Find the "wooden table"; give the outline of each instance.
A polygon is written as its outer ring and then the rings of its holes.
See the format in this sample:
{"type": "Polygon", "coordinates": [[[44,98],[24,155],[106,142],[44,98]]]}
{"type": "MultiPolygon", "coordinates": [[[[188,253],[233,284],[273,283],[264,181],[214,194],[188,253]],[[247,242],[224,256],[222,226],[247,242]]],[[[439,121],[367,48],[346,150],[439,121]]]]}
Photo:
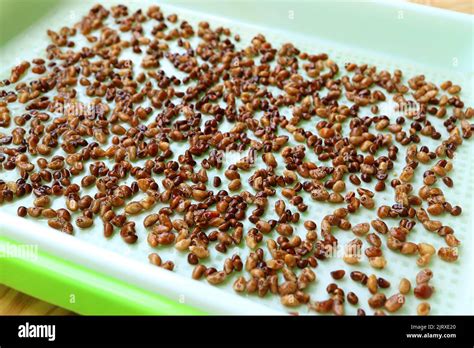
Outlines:
{"type": "MultiPolygon", "coordinates": [[[[0,285],[0,315],[73,315],[74,313],[50,304],[39,300],[32,297],[16,291],[3,285],[0,285]]],[[[474,6],[472,0],[411,0],[411,2],[431,6],[472,14],[474,14],[474,6]]]]}

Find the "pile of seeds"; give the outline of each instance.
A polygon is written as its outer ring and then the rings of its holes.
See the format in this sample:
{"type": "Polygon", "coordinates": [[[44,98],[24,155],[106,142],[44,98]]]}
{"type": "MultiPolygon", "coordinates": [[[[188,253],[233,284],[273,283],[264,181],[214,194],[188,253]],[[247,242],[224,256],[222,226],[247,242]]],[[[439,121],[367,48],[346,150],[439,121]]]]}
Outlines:
{"type": "MultiPolygon", "coordinates": [[[[49,226],[70,235],[100,224],[107,239],[118,233],[125,243],[133,244],[145,239],[155,251],[148,256],[151,264],[173,271],[176,260],[161,260],[160,248],[177,248],[194,268],[192,279],[204,278],[213,285],[231,281],[236,292],[263,296],[279,296],[282,304],[298,311],[304,306],[319,313],[344,314],[346,302],[358,308],[357,314],[366,315],[356,293],[346,292],[336,283],[327,285],[327,298],[313,298],[309,287],[316,282],[318,267],[342,246],[344,262],[354,268],[349,278],[365,286],[370,294],[368,305],[378,315],[399,311],[410,292],[423,301],[432,296],[430,261],[435,257],[448,262],[457,261],[459,241],[448,221],[462,213],[462,208],[448,201],[443,193],[455,184],[449,175],[457,148],[472,135],[474,109],[465,106],[459,95],[462,88],[447,81],[437,86],[420,75],[408,79],[405,85],[402,71],[378,71],[376,67],[347,63],[342,69],[324,53],[304,53],[290,43],[275,48],[260,33],[246,46],[229,29],[202,22],[195,28],[174,14],[167,16],[156,6],[131,13],[125,5],[114,6],[109,10],[96,4],[78,24],[47,33],[51,41],[44,57],[18,64],[0,87],[0,204],[17,204],[19,217],[46,219],[49,226]],[[422,268],[412,291],[410,279],[401,279],[399,289],[387,297],[381,290],[390,288],[390,281],[376,275],[395,254],[416,256],[415,263],[422,268]],[[415,226],[444,238],[446,246],[437,249],[429,243],[410,241],[410,235],[415,226]],[[353,240],[340,247],[336,230],[353,232],[353,240]],[[394,102],[396,118],[381,114],[380,104],[394,102]],[[390,190],[393,198],[391,205],[380,204],[376,194],[390,190]],[[332,213],[318,218],[313,206],[333,206],[332,213]],[[358,265],[368,261],[375,273],[366,274],[356,269],[358,265]],[[350,221],[360,211],[371,218],[357,224],[350,221]],[[215,253],[226,255],[224,263],[211,265],[215,253]],[[434,149],[422,144],[426,137],[439,142],[434,149]],[[24,197],[34,196],[33,206],[19,205],[24,197]],[[444,129],[436,129],[433,119],[443,119],[444,129]],[[395,171],[398,157],[405,160],[400,172],[395,171]],[[4,180],[6,173],[17,173],[17,180],[4,180]],[[13,106],[21,105],[24,113],[13,114],[13,106]],[[415,172],[423,172],[422,182],[415,182],[415,172]],[[153,30],[146,32],[143,24],[151,22],[153,30]],[[171,75],[163,66],[170,66],[177,74],[171,75]],[[227,163],[227,159],[238,154],[234,161],[227,163]],[[80,37],[87,45],[76,44],[80,37]],[[78,90],[86,91],[82,100],[78,90]],[[133,59],[122,58],[133,53],[133,59]]],[[[425,301],[418,306],[418,315],[428,315],[431,306],[425,301]]],[[[329,271],[336,282],[346,277],[344,269],[329,271]]]]}

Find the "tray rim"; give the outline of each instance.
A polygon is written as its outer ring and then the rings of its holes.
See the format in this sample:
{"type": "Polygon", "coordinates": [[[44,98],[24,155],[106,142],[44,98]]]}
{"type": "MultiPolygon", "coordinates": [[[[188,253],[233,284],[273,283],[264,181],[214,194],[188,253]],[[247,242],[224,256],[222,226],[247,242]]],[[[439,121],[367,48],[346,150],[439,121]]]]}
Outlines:
{"type": "MultiPolygon", "coordinates": [[[[160,315],[165,314],[188,315],[202,315],[206,313],[187,305],[174,301],[163,296],[140,288],[63,259],[57,257],[49,253],[39,250],[34,261],[15,257],[0,257],[0,283],[32,296],[79,314],[90,315],[160,315]],[[74,295],[74,302],[71,302],[71,295],[74,295]]],[[[0,236],[0,250],[12,247],[17,247],[23,245],[12,239],[0,236]]]]}

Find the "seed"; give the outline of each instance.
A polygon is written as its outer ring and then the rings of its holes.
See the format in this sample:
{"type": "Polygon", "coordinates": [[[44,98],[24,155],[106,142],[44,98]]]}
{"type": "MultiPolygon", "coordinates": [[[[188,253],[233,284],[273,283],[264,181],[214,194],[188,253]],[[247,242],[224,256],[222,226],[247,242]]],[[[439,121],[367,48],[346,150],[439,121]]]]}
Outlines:
{"type": "Polygon", "coordinates": [[[171,271],[173,271],[175,265],[174,264],[172,261],[167,261],[165,262],[160,266],[164,269],[171,271]]]}
{"type": "Polygon", "coordinates": [[[433,220],[423,221],[423,225],[428,231],[433,232],[439,230],[442,226],[442,222],[433,220]]]}
{"type": "Polygon", "coordinates": [[[371,223],[372,227],[378,232],[382,234],[386,234],[388,232],[388,228],[386,224],[381,220],[372,220],[371,223]]]}
{"type": "Polygon", "coordinates": [[[354,271],[350,273],[350,275],[351,279],[357,282],[359,282],[364,278],[365,274],[359,271],[354,271]]]}
{"type": "Polygon", "coordinates": [[[113,229],[113,225],[109,222],[104,222],[104,236],[107,238],[111,237],[113,233],[114,227],[113,229]]]}
{"type": "Polygon", "coordinates": [[[377,293],[375,294],[369,298],[368,303],[371,308],[379,308],[385,305],[386,300],[386,296],[384,294],[380,293],[377,293]]]}
{"type": "Polygon", "coordinates": [[[415,254],[418,250],[418,248],[417,244],[410,242],[405,242],[402,244],[402,248],[400,250],[401,253],[407,255],[415,254]]]}
{"type": "Polygon", "coordinates": [[[347,299],[350,304],[355,305],[358,303],[358,298],[356,294],[352,292],[349,292],[347,295],[347,299]]]}
{"type": "Polygon", "coordinates": [[[216,272],[211,274],[206,277],[206,280],[211,284],[216,285],[221,283],[225,280],[227,275],[226,274],[224,271],[219,271],[221,272],[216,272]]]}
{"type": "Polygon", "coordinates": [[[279,286],[278,291],[281,296],[286,296],[284,295],[292,294],[296,292],[298,288],[297,287],[297,283],[293,281],[285,281],[284,283],[279,286]]]}
{"type": "Polygon", "coordinates": [[[431,308],[430,304],[426,302],[421,302],[417,307],[417,314],[421,316],[424,316],[429,315],[431,308]]]}
{"type": "Polygon", "coordinates": [[[237,292],[244,292],[246,289],[246,281],[244,277],[240,276],[236,279],[236,280],[233,285],[233,289],[237,292]]]}
{"type": "Polygon", "coordinates": [[[272,226],[267,221],[259,220],[256,225],[257,229],[261,232],[265,234],[267,234],[272,230],[272,226]]]}
{"type": "Polygon", "coordinates": [[[373,233],[371,233],[367,235],[366,239],[369,243],[375,247],[380,248],[382,244],[380,237],[373,233]]]}
{"type": "Polygon", "coordinates": [[[192,278],[196,280],[200,279],[206,270],[206,267],[203,265],[199,264],[198,266],[197,264],[192,273],[192,278]]]}
{"type": "Polygon", "coordinates": [[[143,209],[143,207],[141,203],[139,202],[129,202],[125,207],[125,212],[130,215],[134,215],[140,213],[143,209]]]}
{"type": "Polygon", "coordinates": [[[402,294],[395,294],[388,298],[386,302],[385,303],[385,309],[390,312],[392,312],[392,313],[397,311],[402,307],[405,302],[405,296],[402,294]]]}
{"type": "Polygon", "coordinates": [[[425,255],[421,255],[417,260],[417,264],[419,267],[423,267],[428,266],[431,260],[431,254],[423,254],[425,255]]]}
{"type": "Polygon", "coordinates": [[[51,218],[53,219],[48,219],[48,224],[51,228],[55,229],[60,230],[64,227],[64,221],[58,218],[51,218]]]}
{"type": "Polygon", "coordinates": [[[76,220],[76,225],[79,227],[84,229],[87,228],[91,227],[93,223],[93,221],[91,218],[84,216],[79,216],[76,220]]]}
{"type": "Polygon", "coordinates": [[[201,246],[190,246],[189,249],[192,253],[196,255],[199,259],[203,259],[209,257],[209,252],[205,247],[201,246]]]}
{"type": "Polygon", "coordinates": [[[378,269],[384,269],[387,263],[386,259],[382,256],[377,256],[379,257],[371,257],[369,258],[369,262],[371,266],[378,269]]]}
{"type": "Polygon", "coordinates": [[[451,215],[455,216],[459,216],[462,212],[462,208],[458,206],[454,206],[451,211],[451,215]]]}
{"type": "Polygon", "coordinates": [[[317,226],[315,222],[310,220],[308,220],[304,222],[304,226],[308,231],[312,231],[316,229],[317,226]]]}
{"type": "Polygon", "coordinates": [[[23,206],[19,206],[21,207],[18,207],[17,211],[17,215],[21,217],[25,217],[27,214],[27,208],[23,206]]]}
{"type": "Polygon", "coordinates": [[[281,297],[281,304],[288,307],[295,307],[300,305],[300,303],[294,294],[289,294],[281,297]]]}
{"type": "Polygon", "coordinates": [[[277,167],[277,162],[273,154],[268,152],[263,155],[263,159],[264,163],[273,168],[277,167]]]}
{"type": "Polygon", "coordinates": [[[161,266],[162,264],[162,260],[160,256],[156,253],[150,253],[148,257],[151,264],[158,266],[161,266]]]}
{"type": "Polygon", "coordinates": [[[157,214],[151,214],[147,216],[146,216],[143,223],[144,227],[149,227],[155,224],[159,219],[159,215],[157,214]]]}
{"type": "Polygon", "coordinates": [[[44,208],[49,206],[51,202],[49,197],[47,196],[42,196],[40,197],[39,197],[34,200],[34,204],[36,207],[40,207],[44,208]]]}
{"type": "Polygon", "coordinates": [[[369,290],[371,294],[375,294],[377,292],[378,286],[377,277],[373,274],[369,276],[367,280],[367,287],[369,290]]]}
{"type": "Polygon", "coordinates": [[[267,261],[267,266],[269,269],[276,270],[282,269],[284,267],[285,263],[283,260],[272,260],[274,259],[267,261]]]}
{"type": "Polygon", "coordinates": [[[422,299],[427,299],[431,297],[434,291],[434,288],[428,284],[427,283],[423,283],[418,285],[414,288],[414,293],[417,298],[422,299]]]}
{"type": "Polygon", "coordinates": [[[400,293],[406,295],[410,292],[411,288],[411,284],[409,280],[405,278],[402,278],[399,285],[399,289],[400,293]]]}
{"type": "Polygon", "coordinates": [[[345,254],[343,257],[343,261],[351,265],[356,264],[360,262],[360,256],[355,254],[345,254]]]}
{"type": "Polygon", "coordinates": [[[293,233],[293,227],[287,224],[278,224],[276,228],[276,231],[281,235],[287,237],[291,236],[293,233]]]}
{"type": "Polygon", "coordinates": [[[425,243],[419,243],[418,246],[418,250],[421,256],[422,255],[434,255],[436,251],[436,250],[431,244],[425,243]]]}
{"type": "MultiPolygon", "coordinates": [[[[184,251],[187,250],[191,243],[191,240],[189,239],[183,239],[175,243],[175,248],[180,251],[184,251]]],[[[194,255],[193,253],[192,255],[194,255]]]]}
{"type": "Polygon", "coordinates": [[[379,277],[377,280],[378,286],[381,288],[389,288],[391,284],[390,283],[389,281],[383,278],[379,277]]]}
{"type": "Polygon", "coordinates": [[[333,309],[334,300],[333,299],[329,299],[327,300],[314,302],[309,304],[309,308],[319,313],[327,313],[332,311],[333,309]]]}
{"type": "Polygon", "coordinates": [[[429,282],[432,279],[433,275],[432,271],[429,269],[424,269],[417,274],[416,278],[416,282],[418,285],[420,284],[429,282]]]}
{"type": "Polygon", "coordinates": [[[456,247],[460,245],[460,241],[453,235],[455,234],[448,234],[445,236],[445,240],[448,246],[452,247],[456,247]]]}
{"type": "Polygon", "coordinates": [[[335,270],[337,271],[333,271],[332,270],[331,275],[334,279],[338,280],[344,277],[345,273],[345,271],[343,270],[335,270]]]}
{"type": "Polygon", "coordinates": [[[442,205],[440,204],[433,204],[428,207],[427,210],[431,215],[435,215],[435,216],[439,215],[444,212],[444,209],[442,205]]]}
{"type": "Polygon", "coordinates": [[[441,247],[438,251],[438,256],[443,260],[447,262],[453,262],[457,261],[459,254],[458,256],[458,252],[457,248],[453,247],[441,247]]]}
{"type": "Polygon", "coordinates": [[[234,179],[229,183],[228,187],[230,191],[236,191],[240,189],[241,187],[241,183],[240,179],[234,179]]]}
{"type": "Polygon", "coordinates": [[[353,233],[358,236],[362,236],[368,233],[370,226],[368,223],[362,223],[355,225],[352,229],[353,233]]]}
{"type": "Polygon", "coordinates": [[[460,92],[461,91],[461,87],[457,85],[452,85],[451,87],[447,88],[447,92],[450,94],[456,94],[460,92]]]}

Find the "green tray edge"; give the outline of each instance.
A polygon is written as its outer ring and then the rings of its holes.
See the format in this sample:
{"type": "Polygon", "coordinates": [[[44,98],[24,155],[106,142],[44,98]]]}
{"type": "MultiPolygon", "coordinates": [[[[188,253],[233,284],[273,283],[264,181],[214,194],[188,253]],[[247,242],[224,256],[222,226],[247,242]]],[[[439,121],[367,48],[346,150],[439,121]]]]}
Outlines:
{"type": "MultiPolygon", "coordinates": [[[[31,259],[0,256],[0,283],[44,301],[80,314],[89,315],[201,315],[205,313],[188,305],[177,302],[163,296],[137,287],[57,257],[38,249],[37,259],[31,259]],[[75,303],[70,303],[71,295],[74,295],[75,303]]],[[[0,251],[10,245],[17,246],[21,244],[0,235],[0,251]]]]}

